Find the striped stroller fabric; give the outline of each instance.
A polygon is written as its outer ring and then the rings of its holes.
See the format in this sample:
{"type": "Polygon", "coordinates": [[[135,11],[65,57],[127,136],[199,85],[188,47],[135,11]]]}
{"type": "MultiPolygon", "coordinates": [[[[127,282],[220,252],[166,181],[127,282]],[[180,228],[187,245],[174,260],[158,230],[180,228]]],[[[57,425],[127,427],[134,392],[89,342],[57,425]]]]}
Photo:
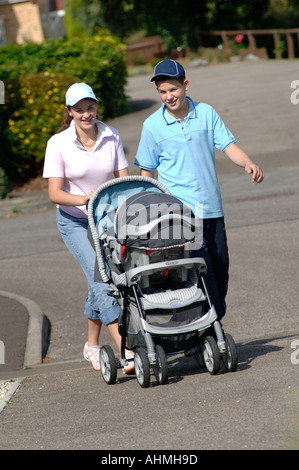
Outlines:
{"type": "Polygon", "coordinates": [[[195,285],[191,287],[182,289],[170,290],[164,292],[151,294],[147,294],[143,293],[144,298],[151,303],[165,305],[171,305],[175,301],[186,302],[192,299],[197,295],[198,289],[195,285]]]}

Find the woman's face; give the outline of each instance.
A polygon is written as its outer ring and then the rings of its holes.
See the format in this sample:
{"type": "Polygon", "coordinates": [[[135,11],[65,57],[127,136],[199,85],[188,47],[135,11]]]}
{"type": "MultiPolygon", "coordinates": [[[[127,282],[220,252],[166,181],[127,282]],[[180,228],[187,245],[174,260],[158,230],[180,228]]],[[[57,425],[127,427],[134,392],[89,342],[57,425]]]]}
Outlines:
{"type": "Polygon", "coordinates": [[[73,106],[67,108],[69,115],[73,117],[75,124],[76,128],[82,129],[83,131],[87,131],[94,126],[96,118],[97,108],[97,103],[91,99],[87,98],[79,101],[73,106]]]}

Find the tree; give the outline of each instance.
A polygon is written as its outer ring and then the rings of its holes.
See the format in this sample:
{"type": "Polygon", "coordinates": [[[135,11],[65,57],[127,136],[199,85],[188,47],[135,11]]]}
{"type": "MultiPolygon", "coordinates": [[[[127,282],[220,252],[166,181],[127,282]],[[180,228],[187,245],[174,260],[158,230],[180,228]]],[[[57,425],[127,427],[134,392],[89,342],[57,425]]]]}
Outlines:
{"type": "Polygon", "coordinates": [[[198,45],[198,31],[214,30],[251,29],[281,27],[296,27],[299,20],[298,0],[146,0],[66,0],[68,35],[74,36],[80,33],[94,34],[98,27],[107,29],[113,34],[124,40],[130,33],[140,30],[145,30],[148,36],[157,34],[161,35],[167,48],[190,47],[198,45]]]}
{"type": "Polygon", "coordinates": [[[269,0],[269,7],[263,19],[264,21],[264,27],[273,28],[288,28],[297,27],[299,20],[299,0],[269,0]]]}
{"type": "Polygon", "coordinates": [[[205,28],[211,30],[215,29],[220,30],[255,29],[262,27],[263,17],[267,11],[269,6],[269,0],[215,0],[208,2],[209,7],[207,12],[205,28]]]}
{"type": "Polygon", "coordinates": [[[91,35],[95,33],[99,29],[107,29],[113,34],[123,39],[127,34],[136,29],[136,25],[138,25],[137,12],[135,8],[134,0],[66,0],[66,21],[67,33],[69,37],[75,36],[83,33],[91,35]]]}
{"type": "Polygon", "coordinates": [[[142,0],[142,2],[135,1],[135,7],[138,11],[147,31],[148,35],[160,34],[163,38],[167,48],[183,47],[197,45],[198,37],[198,31],[205,27],[205,18],[208,11],[208,1],[188,0],[142,0]]]}

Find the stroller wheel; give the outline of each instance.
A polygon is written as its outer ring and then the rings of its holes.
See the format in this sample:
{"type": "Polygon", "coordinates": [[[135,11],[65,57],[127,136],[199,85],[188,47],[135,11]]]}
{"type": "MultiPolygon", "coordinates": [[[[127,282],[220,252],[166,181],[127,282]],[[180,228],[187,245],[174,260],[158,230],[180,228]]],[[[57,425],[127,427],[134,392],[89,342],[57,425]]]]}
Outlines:
{"type": "Polygon", "coordinates": [[[168,379],[168,370],[167,359],[165,353],[163,349],[160,345],[157,345],[155,349],[156,349],[156,356],[157,362],[153,369],[154,370],[154,374],[159,384],[163,385],[163,384],[167,383],[168,379]]]}
{"type": "Polygon", "coordinates": [[[236,370],[238,362],[237,352],[235,343],[231,335],[229,334],[225,334],[224,337],[226,345],[227,350],[226,354],[222,356],[222,360],[225,367],[228,372],[231,372],[236,370]]]}
{"type": "Polygon", "coordinates": [[[116,382],[117,374],[117,368],[116,359],[114,353],[112,349],[109,345],[105,345],[101,347],[100,352],[100,361],[101,371],[103,378],[107,384],[113,384],[116,382]]]}
{"type": "Polygon", "coordinates": [[[203,346],[203,357],[206,367],[208,371],[211,375],[216,375],[219,373],[220,367],[220,355],[218,347],[216,342],[214,338],[210,336],[207,336],[204,341],[203,346]]]}
{"type": "Polygon", "coordinates": [[[149,386],[150,382],[150,367],[148,358],[146,353],[144,349],[142,348],[138,348],[133,352],[135,353],[134,357],[135,365],[135,373],[139,384],[142,388],[146,388],[149,386]]]}

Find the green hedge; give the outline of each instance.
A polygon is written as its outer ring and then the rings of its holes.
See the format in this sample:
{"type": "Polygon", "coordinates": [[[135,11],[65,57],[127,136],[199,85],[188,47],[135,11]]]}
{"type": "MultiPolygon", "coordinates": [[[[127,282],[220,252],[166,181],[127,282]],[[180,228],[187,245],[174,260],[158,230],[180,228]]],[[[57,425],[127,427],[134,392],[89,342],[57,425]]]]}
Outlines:
{"type": "Polygon", "coordinates": [[[0,49],[0,78],[5,84],[5,104],[0,105],[1,166],[12,183],[18,183],[36,176],[41,172],[47,140],[55,133],[60,126],[64,110],[66,89],[73,83],[77,81],[82,81],[91,85],[99,101],[98,113],[101,119],[106,120],[128,112],[124,90],[127,74],[125,59],[125,46],[105,32],[101,30],[96,36],[88,37],[82,37],[71,40],[60,39],[53,41],[45,41],[41,44],[9,45],[0,49]]]}

